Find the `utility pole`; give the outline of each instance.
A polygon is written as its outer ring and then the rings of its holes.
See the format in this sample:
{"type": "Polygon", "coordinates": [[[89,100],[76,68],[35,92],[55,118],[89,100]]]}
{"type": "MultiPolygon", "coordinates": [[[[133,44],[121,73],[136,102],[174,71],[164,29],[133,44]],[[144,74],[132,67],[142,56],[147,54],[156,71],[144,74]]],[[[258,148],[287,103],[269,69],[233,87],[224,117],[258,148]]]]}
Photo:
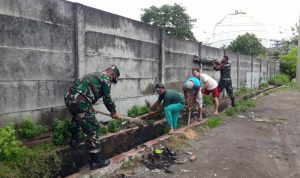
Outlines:
{"type": "Polygon", "coordinates": [[[296,83],[297,87],[300,87],[300,13],[299,11],[299,16],[298,31],[298,48],[297,59],[296,74],[296,83]]]}

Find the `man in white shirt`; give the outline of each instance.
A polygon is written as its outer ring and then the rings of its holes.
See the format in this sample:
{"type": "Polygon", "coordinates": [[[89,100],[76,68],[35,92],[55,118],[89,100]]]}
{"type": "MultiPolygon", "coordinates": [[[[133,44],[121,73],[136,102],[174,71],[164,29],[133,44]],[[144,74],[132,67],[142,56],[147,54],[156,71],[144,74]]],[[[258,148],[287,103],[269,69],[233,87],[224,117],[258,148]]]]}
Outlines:
{"type": "Polygon", "coordinates": [[[214,109],[213,114],[216,115],[218,114],[219,101],[218,99],[219,93],[218,89],[218,85],[217,81],[208,75],[206,74],[200,74],[200,71],[197,69],[193,69],[192,72],[194,77],[198,78],[204,85],[203,84],[202,90],[201,90],[203,94],[207,95],[211,95],[209,94],[212,93],[214,105],[214,109]]]}

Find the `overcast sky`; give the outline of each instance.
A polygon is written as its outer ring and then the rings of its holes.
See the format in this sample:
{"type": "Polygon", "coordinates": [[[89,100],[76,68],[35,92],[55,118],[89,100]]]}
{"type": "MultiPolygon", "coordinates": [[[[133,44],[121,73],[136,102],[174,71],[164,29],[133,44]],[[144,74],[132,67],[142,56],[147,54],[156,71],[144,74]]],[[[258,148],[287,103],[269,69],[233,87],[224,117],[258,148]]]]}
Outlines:
{"type": "Polygon", "coordinates": [[[186,8],[186,11],[192,18],[197,19],[193,31],[198,41],[207,41],[211,36],[214,26],[223,18],[228,14],[233,13],[237,10],[245,12],[250,15],[254,16],[259,21],[263,24],[267,32],[267,38],[272,39],[281,39],[290,37],[291,33],[291,28],[295,23],[299,23],[300,5],[300,0],[204,0],[131,0],[68,0],[70,1],[77,2],[92,7],[140,21],[140,17],[143,8],[148,8],[152,5],[160,7],[159,6],[166,4],[172,4],[176,3],[186,8]]]}

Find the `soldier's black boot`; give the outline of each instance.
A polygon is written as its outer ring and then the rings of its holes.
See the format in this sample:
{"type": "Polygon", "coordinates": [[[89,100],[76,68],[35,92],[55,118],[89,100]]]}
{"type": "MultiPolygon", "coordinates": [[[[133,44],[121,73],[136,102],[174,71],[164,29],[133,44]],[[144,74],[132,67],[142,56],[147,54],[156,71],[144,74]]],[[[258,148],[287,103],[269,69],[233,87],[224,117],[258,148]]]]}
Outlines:
{"type": "Polygon", "coordinates": [[[72,123],[71,128],[71,137],[70,146],[74,148],[78,146],[80,143],[79,134],[78,136],[79,131],[79,127],[74,123],[72,123]]]}
{"type": "Polygon", "coordinates": [[[233,107],[237,106],[235,104],[235,98],[231,98],[231,103],[232,107],[233,107]]]}
{"type": "Polygon", "coordinates": [[[90,162],[90,170],[93,170],[104,167],[110,164],[110,159],[105,159],[100,152],[95,152],[97,153],[90,152],[91,161],[90,162]]]}

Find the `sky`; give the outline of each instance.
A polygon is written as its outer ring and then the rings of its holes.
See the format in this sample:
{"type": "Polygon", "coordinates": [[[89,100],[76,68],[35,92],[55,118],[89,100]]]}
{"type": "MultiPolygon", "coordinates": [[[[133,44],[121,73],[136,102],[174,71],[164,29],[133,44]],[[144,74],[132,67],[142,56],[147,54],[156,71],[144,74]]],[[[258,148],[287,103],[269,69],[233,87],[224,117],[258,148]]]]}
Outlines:
{"type": "Polygon", "coordinates": [[[140,21],[140,17],[143,12],[142,9],[147,8],[153,5],[159,7],[165,4],[173,5],[175,3],[179,4],[186,9],[186,13],[190,15],[190,17],[197,20],[192,30],[197,40],[204,42],[210,40],[215,25],[223,18],[227,15],[235,12],[235,10],[242,11],[256,18],[260,22],[262,23],[267,33],[266,34],[268,39],[277,39],[275,40],[287,39],[292,35],[291,31],[291,27],[298,23],[299,23],[300,7],[300,0],[204,0],[131,0],[67,0],[69,1],[76,2],[88,6],[136,20],[140,21]]]}

